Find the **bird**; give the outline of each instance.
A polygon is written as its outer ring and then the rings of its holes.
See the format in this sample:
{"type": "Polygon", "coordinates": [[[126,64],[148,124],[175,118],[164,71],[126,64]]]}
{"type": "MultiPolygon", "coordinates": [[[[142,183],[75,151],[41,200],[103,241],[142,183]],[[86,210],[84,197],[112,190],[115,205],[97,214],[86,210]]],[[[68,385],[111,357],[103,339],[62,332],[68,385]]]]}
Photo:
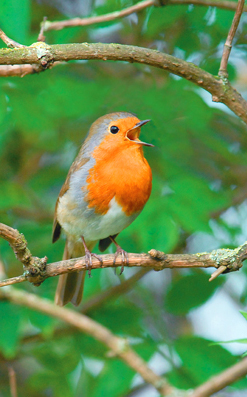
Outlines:
{"type": "MultiPolygon", "coordinates": [[[[140,213],[148,200],[152,190],[152,172],[143,152],[143,146],[154,146],[149,143],[142,142],[139,138],[141,127],[151,120],[139,120],[134,114],[126,112],[115,112],[100,117],[91,125],[89,132],[75,160],[70,167],[66,180],[61,189],[56,202],[52,238],[53,243],[58,240],[62,231],[66,238],[63,260],[84,256],[89,275],[91,275],[92,257],[96,257],[102,265],[102,260],[100,256],[92,253],[94,247],[99,241],[99,251],[104,252],[112,242],[117,248],[114,259],[114,264],[117,256],[121,254],[122,262],[121,273],[128,262],[128,254],[118,244],[115,239],[121,231],[130,225],[140,213]]],[[[55,296],[55,303],[61,307],[71,301],[77,307],[81,302],[86,271],[79,271],[60,275],[55,296]]]]}

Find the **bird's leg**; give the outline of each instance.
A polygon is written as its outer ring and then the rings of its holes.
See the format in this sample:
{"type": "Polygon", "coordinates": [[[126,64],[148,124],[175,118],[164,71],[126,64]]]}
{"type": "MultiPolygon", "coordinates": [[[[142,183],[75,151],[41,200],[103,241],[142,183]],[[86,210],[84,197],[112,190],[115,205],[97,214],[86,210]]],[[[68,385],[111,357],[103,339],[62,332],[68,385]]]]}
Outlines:
{"type": "Polygon", "coordinates": [[[92,256],[99,260],[99,261],[102,267],[103,264],[103,261],[101,257],[98,255],[94,253],[91,253],[89,249],[87,247],[85,240],[83,236],[81,236],[81,237],[83,244],[85,252],[85,261],[88,272],[88,276],[91,277],[92,260],[92,256]]]}
{"type": "Polygon", "coordinates": [[[114,266],[116,261],[116,260],[119,254],[121,254],[122,258],[122,264],[120,272],[120,276],[123,273],[124,269],[124,265],[128,265],[129,264],[128,253],[119,246],[119,245],[111,235],[110,237],[109,237],[113,243],[114,243],[117,249],[117,251],[116,251],[113,263],[114,266]]]}

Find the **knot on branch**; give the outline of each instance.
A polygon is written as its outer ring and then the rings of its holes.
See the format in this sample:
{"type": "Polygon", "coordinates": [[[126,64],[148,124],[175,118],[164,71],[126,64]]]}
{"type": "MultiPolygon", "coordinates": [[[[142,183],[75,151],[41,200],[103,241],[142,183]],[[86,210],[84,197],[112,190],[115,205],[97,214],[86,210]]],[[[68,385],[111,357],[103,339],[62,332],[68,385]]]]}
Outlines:
{"type": "Polygon", "coordinates": [[[157,259],[155,260],[159,261],[163,263],[159,265],[155,265],[155,269],[154,267],[153,270],[158,271],[163,270],[164,268],[164,261],[168,260],[167,259],[167,255],[163,252],[158,250],[152,249],[148,252],[152,259],[157,259]]]}
{"type": "Polygon", "coordinates": [[[152,249],[148,252],[151,257],[158,260],[164,260],[166,256],[164,252],[159,251],[159,250],[152,249]]]}
{"type": "Polygon", "coordinates": [[[239,248],[234,250],[230,249],[221,249],[213,250],[210,255],[210,259],[214,261],[217,267],[225,266],[226,268],[223,273],[228,273],[230,272],[239,270],[243,265],[242,266],[242,261],[243,259],[241,255],[239,255],[239,248]]]}
{"type": "Polygon", "coordinates": [[[31,45],[30,48],[35,48],[37,53],[37,56],[43,69],[46,69],[50,67],[53,62],[53,57],[50,51],[51,49],[51,47],[44,42],[36,42],[31,45]]]}
{"type": "Polygon", "coordinates": [[[29,265],[28,270],[27,268],[24,274],[25,274],[27,280],[31,283],[36,286],[38,286],[47,278],[46,271],[47,257],[45,256],[44,258],[32,257],[32,264],[29,265]]]}
{"type": "Polygon", "coordinates": [[[108,351],[106,354],[107,357],[112,358],[119,356],[120,356],[130,350],[130,346],[128,341],[127,339],[118,337],[118,339],[117,339],[113,350],[108,351]]]}

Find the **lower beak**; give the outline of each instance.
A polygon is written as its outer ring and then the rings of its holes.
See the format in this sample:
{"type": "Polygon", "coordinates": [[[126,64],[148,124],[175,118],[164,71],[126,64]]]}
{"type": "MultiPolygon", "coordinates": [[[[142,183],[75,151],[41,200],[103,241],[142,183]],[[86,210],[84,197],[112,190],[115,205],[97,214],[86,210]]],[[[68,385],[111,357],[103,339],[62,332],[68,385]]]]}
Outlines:
{"type": "Polygon", "coordinates": [[[146,124],[151,120],[149,119],[147,120],[143,120],[139,122],[133,127],[128,131],[126,137],[131,141],[138,144],[151,147],[154,147],[154,145],[140,141],[139,139],[140,131],[140,127],[141,127],[146,124]]]}

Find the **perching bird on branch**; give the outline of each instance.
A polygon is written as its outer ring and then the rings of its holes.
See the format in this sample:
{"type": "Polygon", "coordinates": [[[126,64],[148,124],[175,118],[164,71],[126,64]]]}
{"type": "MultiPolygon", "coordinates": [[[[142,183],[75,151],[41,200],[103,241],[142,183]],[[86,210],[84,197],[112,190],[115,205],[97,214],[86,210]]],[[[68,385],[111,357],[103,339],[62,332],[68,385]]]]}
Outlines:
{"type": "MultiPolygon", "coordinates": [[[[104,251],[113,242],[117,248],[115,259],[120,254],[122,258],[122,264],[121,273],[128,262],[128,255],[115,241],[116,236],[124,229],[132,223],[142,210],[150,195],[152,184],[152,175],[150,167],[143,153],[143,146],[154,146],[139,140],[140,128],[150,120],[141,121],[131,113],[119,112],[102,116],[93,123],[77,157],[71,167],[56,203],[53,233],[53,242],[57,241],[60,236],[62,229],[67,236],[63,259],[67,259],[86,256],[86,263],[90,275],[92,255],[102,262],[101,258],[90,252],[99,240],[99,251],[104,251]]],[[[60,275],[55,300],[58,305],[64,305],[70,301],[75,305],[79,305],[82,298],[85,271],[60,275]]]]}

